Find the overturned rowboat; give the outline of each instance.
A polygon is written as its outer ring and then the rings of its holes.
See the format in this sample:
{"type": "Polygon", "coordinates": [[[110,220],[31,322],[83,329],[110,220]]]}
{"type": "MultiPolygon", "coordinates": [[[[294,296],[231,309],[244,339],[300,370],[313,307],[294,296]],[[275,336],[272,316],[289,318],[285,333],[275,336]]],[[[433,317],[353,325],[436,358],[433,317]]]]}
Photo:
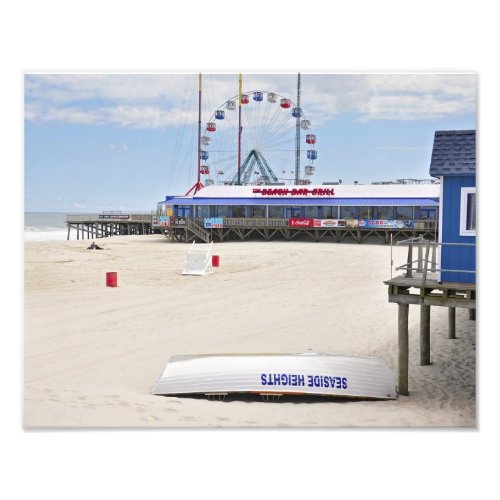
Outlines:
{"type": "Polygon", "coordinates": [[[374,399],[397,399],[397,394],[393,374],[387,365],[382,361],[374,358],[331,354],[304,353],[304,354],[249,354],[186,355],[172,356],[152,390],[153,395],[220,395],[248,393],[266,395],[308,395],[374,399]]]}

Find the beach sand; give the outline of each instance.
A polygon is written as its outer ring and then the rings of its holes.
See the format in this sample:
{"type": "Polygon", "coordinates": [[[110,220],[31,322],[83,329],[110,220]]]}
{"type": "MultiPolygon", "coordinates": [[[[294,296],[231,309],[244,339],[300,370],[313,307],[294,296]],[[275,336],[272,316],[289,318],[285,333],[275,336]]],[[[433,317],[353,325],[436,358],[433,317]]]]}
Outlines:
{"type": "MultiPolygon", "coordinates": [[[[391,277],[390,247],[382,244],[365,244],[298,242],[227,242],[214,244],[214,254],[220,255],[220,267],[210,276],[185,276],[181,274],[188,244],[170,243],[161,235],[123,236],[97,240],[104,250],[87,250],[90,240],[25,242],[24,403],[24,427],[37,427],[228,427],[293,428],[358,427],[476,427],[476,383],[475,322],[468,319],[468,310],[457,309],[457,339],[448,340],[447,308],[433,307],[431,314],[431,366],[419,366],[419,307],[410,306],[410,343],[409,396],[392,401],[348,401],[328,399],[288,399],[278,402],[262,402],[258,397],[211,401],[201,398],[151,396],[151,389],[171,356],[182,354],[228,353],[284,353],[323,352],[377,357],[385,361],[397,378],[397,305],[388,303],[385,281],[391,277]],[[118,272],[118,288],[105,287],[105,276],[108,271],[118,272]]],[[[406,248],[393,247],[395,266],[405,262],[406,248]]]]}

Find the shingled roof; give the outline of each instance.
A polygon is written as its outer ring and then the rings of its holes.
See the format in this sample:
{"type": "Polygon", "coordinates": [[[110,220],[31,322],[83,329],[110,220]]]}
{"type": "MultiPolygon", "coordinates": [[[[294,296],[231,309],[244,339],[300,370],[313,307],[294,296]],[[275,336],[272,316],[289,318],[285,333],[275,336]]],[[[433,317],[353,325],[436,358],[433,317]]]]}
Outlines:
{"type": "Polygon", "coordinates": [[[455,130],[453,131],[436,131],[435,134],[430,169],[430,175],[435,177],[445,175],[475,175],[476,171],[476,130],[455,130]]]}

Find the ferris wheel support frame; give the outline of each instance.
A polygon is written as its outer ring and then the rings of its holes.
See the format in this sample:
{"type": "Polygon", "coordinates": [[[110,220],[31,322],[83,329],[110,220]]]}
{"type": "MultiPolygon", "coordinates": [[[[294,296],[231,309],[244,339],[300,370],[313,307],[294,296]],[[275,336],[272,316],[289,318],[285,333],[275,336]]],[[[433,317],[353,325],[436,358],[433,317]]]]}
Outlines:
{"type": "Polygon", "coordinates": [[[202,90],[202,76],[200,71],[199,75],[198,86],[198,132],[197,171],[197,181],[188,191],[185,196],[188,196],[193,190],[195,195],[196,193],[205,186],[201,182],[201,126],[201,112],[202,90]]]}
{"type": "Polygon", "coordinates": [[[298,185],[300,180],[300,122],[302,113],[301,112],[301,105],[300,100],[301,96],[300,89],[301,82],[300,75],[299,71],[297,82],[297,100],[298,114],[296,118],[296,142],[295,165],[295,184],[298,185]]]}
{"type": "Polygon", "coordinates": [[[239,117],[238,140],[238,181],[237,185],[241,185],[241,140],[242,130],[241,121],[242,99],[242,75],[240,72],[239,77],[239,117]]]}

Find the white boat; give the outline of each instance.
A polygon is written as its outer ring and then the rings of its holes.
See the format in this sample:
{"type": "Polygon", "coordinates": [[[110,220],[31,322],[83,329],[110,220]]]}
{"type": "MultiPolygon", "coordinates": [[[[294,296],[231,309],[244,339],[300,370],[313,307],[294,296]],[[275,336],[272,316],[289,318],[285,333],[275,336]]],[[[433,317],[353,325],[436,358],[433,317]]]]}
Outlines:
{"type": "Polygon", "coordinates": [[[167,364],[161,376],[153,387],[152,395],[186,395],[190,394],[217,395],[224,395],[232,393],[251,393],[265,395],[314,395],[355,398],[380,399],[397,399],[397,394],[393,373],[383,361],[374,358],[331,354],[305,353],[301,354],[233,354],[189,355],[173,356],[167,364]]]}

